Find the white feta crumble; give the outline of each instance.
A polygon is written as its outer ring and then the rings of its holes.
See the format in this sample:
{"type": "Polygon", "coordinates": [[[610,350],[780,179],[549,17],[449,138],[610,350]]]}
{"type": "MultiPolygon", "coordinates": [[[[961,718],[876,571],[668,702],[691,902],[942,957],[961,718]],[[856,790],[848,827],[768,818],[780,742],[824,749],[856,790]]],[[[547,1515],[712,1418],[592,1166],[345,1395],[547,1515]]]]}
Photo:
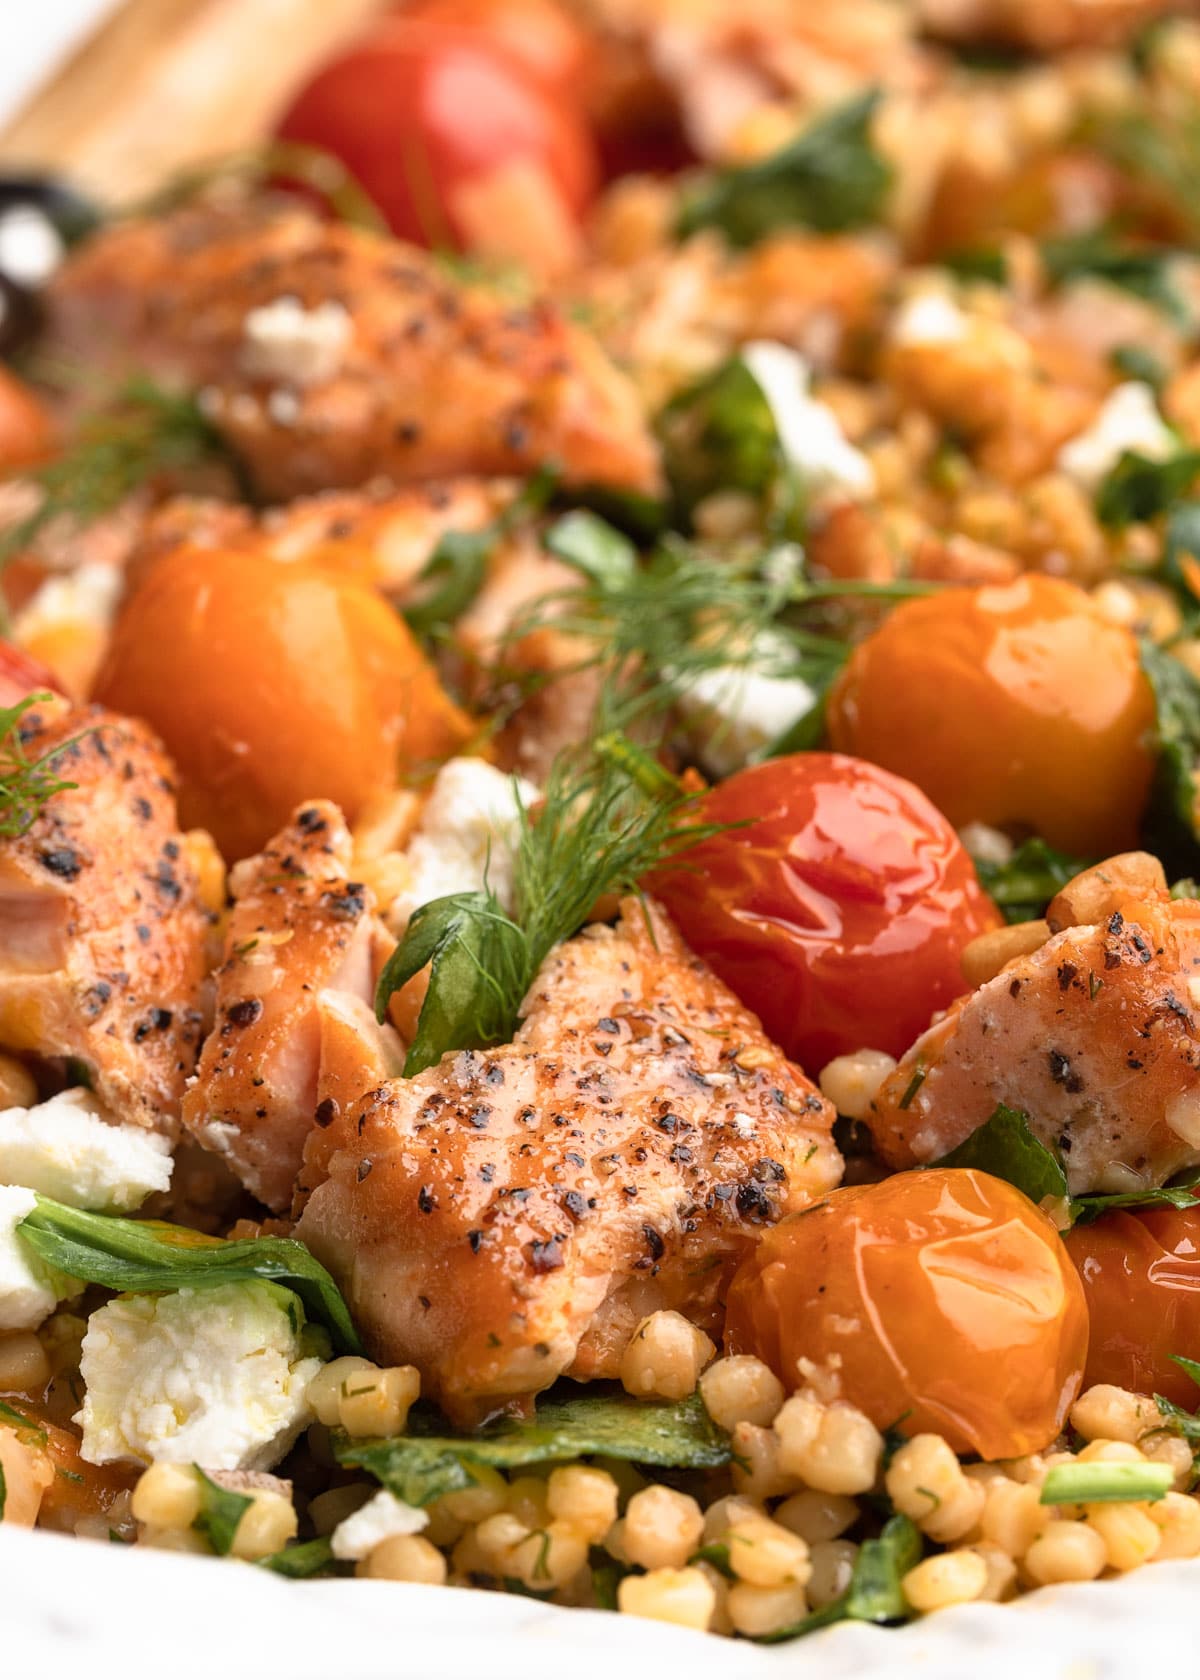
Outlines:
{"type": "Polygon", "coordinates": [[[949,344],[963,341],[969,334],[969,319],[954,301],[944,291],[926,290],[910,296],[901,304],[891,322],[891,340],[899,347],[949,344]]]}
{"type": "Polygon", "coordinates": [[[85,624],[106,632],[112,626],[124,585],[123,571],[115,566],[90,560],[64,575],[52,577],[42,584],[14,619],[13,636],[19,642],[66,624],[85,624]]]}
{"type": "Polygon", "coordinates": [[[13,204],[0,215],[0,271],[19,285],[36,289],[46,283],[60,264],[65,254],[64,240],[48,215],[34,204],[13,204]]]}
{"type": "Polygon", "coordinates": [[[242,365],[251,376],[303,386],[325,382],[337,375],[352,335],[352,318],[341,304],[331,300],[307,309],[296,296],[284,296],[249,312],[244,320],[242,365]]]}
{"type": "Polygon", "coordinates": [[[266,1470],[276,1465],[313,1416],[305,1392],[321,1361],[302,1356],[303,1313],[297,1296],[276,1284],[254,1280],[160,1295],[133,1295],[112,1300],[91,1315],[83,1342],[80,1370],[85,1387],[84,1403],[75,1420],[83,1429],[82,1457],[95,1464],[117,1461],[198,1463],[209,1469],[266,1470]]]}
{"type": "MultiPolygon", "coordinates": [[[[732,774],[769,746],[814,704],[815,692],[801,677],[770,675],[754,669],[753,657],[744,664],[719,665],[696,673],[677,687],[676,708],[690,743],[707,769],[719,778],[732,774]]],[[[764,664],[777,657],[779,645],[769,632],[758,637],[754,647],[764,664]]]]}
{"type": "Polygon", "coordinates": [[[335,1528],[331,1538],[333,1557],[345,1561],[357,1561],[364,1558],[383,1541],[397,1535],[417,1534],[429,1524],[428,1511],[403,1503],[387,1490],[381,1490],[364,1505],[335,1528]]]}
{"type": "Polygon", "coordinates": [[[1132,381],[1117,386],[1108,396],[1091,426],[1064,445],[1057,457],[1057,466],[1087,488],[1093,488],[1116,466],[1123,453],[1130,451],[1155,460],[1165,459],[1178,452],[1178,442],[1158,411],[1153,388],[1144,382],[1132,381]]]}
{"type": "Polygon", "coordinates": [[[418,907],[444,895],[481,889],[486,881],[501,903],[508,908],[512,884],[512,841],[521,804],[527,807],[539,796],[533,784],[502,772],[482,760],[464,757],[450,760],[440,769],[405,854],[410,867],[410,877],[389,908],[389,920],[394,927],[402,927],[418,907]]]}
{"type": "Polygon", "coordinates": [[[37,1206],[34,1190],[23,1187],[0,1185],[0,1330],[36,1329],[53,1311],[58,1302],[78,1294],[83,1286],[41,1262],[17,1234],[17,1226],[37,1206]]]}
{"type": "Polygon", "coordinates": [[[867,457],[845,438],[833,409],[810,396],[810,369],[804,358],[783,345],[769,341],[755,341],[744,346],[740,359],[761,389],[772,412],[781,447],[807,489],[814,494],[830,493],[856,499],[870,496],[875,490],[875,473],[867,457]]]}
{"type": "Polygon", "coordinates": [[[31,1108],[11,1108],[0,1111],[0,1184],[23,1186],[74,1207],[111,1213],[135,1210],[150,1194],[169,1188],[173,1164],[168,1140],[135,1125],[109,1123],[88,1091],[74,1088],[31,1108]]]}

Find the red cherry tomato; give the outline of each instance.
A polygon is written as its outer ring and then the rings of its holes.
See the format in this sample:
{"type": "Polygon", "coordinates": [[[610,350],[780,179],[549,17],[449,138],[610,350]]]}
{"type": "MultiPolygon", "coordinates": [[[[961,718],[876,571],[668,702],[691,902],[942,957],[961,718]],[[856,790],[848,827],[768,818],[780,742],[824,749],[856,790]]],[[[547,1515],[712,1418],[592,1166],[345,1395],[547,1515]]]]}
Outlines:
{"type": "Polygon", "coordinates": [[[957,1450],[1003,1459],[1042,1449],[1055,1438],[1080,1387],[1089,1328],[1081,1286],[1052,1221],[1017,1190],[986,1173],[961,1168],[902,1173],[878,1183],[837,1189],[811,1208],[778,1223],[743,1261],[730,1285],[725,1335],[727,1351],[760,1356],[790,1387],[802,1356],[824,1366],[837,1359],[843,1395],[882,1429],[898,1424],[908,1435],[935,1430],[957,1450]]]}
{"type": "Polygon", "coordinates": [[[0,640],[0,707],[11,707],[30,694],[36,692],[56,692],[61,690],[61,686],[48,668],[11,643],[0,640]]]}
{"type": "Polygon", "coordinates": [[[1092,1323],[1085,1382],[1107,1383],[1147,1394],[1157,1393],[1192,1410],[1198,1401],[1196,1385],[1172,1359],[1173,1354],[1200,1360],[1200,1209],[1160,1208],[1137,1214],[1121,1210],[1072,1229],[1065,1242],[1080,1273],[1092,1323]]]}
{"type": "Polygon", "coordinates": [[[397,10],[401,17],[468,30],[496,46],[520,64],[528,74],[555,92],[569,93],[586,64],[589,42],[586,32],[558,0],[402,0],[397,10]]]}
{"type": "Polygon", "coordinates": [[[596,190],[597,164],[589,131],[568,100],[537,80],[518,61],[483,34],[415,20],[389,22],[326,66],[303,88],[278,125],[280,137],[319,146],[341,158],[380,207],[397,235],[422,245],[479,245],[479,186],[523,166],[554,203],[558,214],[574,223],[596,190]]]}
{"type": "Polygon", "coordinates": [[[899,1056],[929,1024],[931,1015],[965,990],[959,961],[965,944],[1000,921],[953,829],[917,787],[874,765],[841,755],[806,752],[743,770],[711,791],[700,804],[700,821],[736,825],[704,841],[649,882],[691,945],[759,1017],[772,1037],[813,1074],[837,1055],[868,1046],[899,1056]]]}

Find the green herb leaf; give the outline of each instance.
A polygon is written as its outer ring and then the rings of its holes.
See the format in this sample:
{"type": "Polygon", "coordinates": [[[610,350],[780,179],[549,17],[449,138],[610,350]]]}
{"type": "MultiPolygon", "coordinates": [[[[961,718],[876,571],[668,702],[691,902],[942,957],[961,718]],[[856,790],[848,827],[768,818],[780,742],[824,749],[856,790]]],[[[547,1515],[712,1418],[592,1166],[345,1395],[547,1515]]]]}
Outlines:
{"type": "Polygon", "coordinates": [[[1175,593],[1182,615],[1181,634],[1194,635],[1200,624],[1200,501],[1183,501],[1175,504],[1170,511],[1165,527],[1162,562],[1157,570],[1157,578],[1175,593]]]}
{"type": "Polygon", "coordinates": [[[773,1644],[790,1641],[837,1622],[853,1620],[885,1625],[909,1620],[913,1613],[903,1594],[902,1579],[921,1559],[923,1547],[920,1532],[908,1516],[894,1515],[886,1522],[880,1536],[862,1542],[849,1587],[842,1597],[789,1627],[759,1639],[758,1643],[773,1644]]]}
{"type": "Polygon", "coordinates": [[[1190,489],[1200,471],[1200,450],[1184,449],[1165,460],[1152,459],[1135,452],[1125,451],[1099,485],[1095,498],[1097,516],[1103,524],[1118,528],[1137,522],[1147,522],[1163,514],[1190,489]]]}
{"type": "Polygon", "coordinates": [[[243,1516],[253,1502],[252,1498],[225,1488],[210,1479],[198,1465],[192,1465],[201,1487],[201,1508],[191,1527],[206,1538],[218,1555],[227,1556],[232,1548],[237,1529],[243,1516]]]}
{"type": "Polygon", "coordinates": [[[1173,280],[1171,269],[1179,254],[1168,248],[1132,247],[1102,230],[1094,230],[1083,234],[1046,239],[1040,246],[1041,259],[1047,275],[1056,285],[1087,277],[1097,278],[1155,305],[1178,325],[1186,327],[1190,318],[1186,301],[1173,280]]]}
{"type": "Polygon", "coordinates": [[[41,691],[27,696],[12,707],[0,708],[0,838],[19,838],[28,832],[49,800],[56,794],[76,788],[78,784],[60,777],[57,768],[75,745],[93,731],[84,731],[36,759],[28,758],[21,737],[21,723],[27,712],[37,704],[53,703],[55,696],[41,691]]]}
{"type": "Polygon", "coordinates": [[[1200,1194],[1196,1194],[1196,1187],[1200,1185],[1200,1167],[1179,1178],[1173,1183],[1160,1187],[1124,1193],[1086,1195],[1073,1199],[1072,1212],[1077,1223],[1087,1223],[1111,1211],[1122,1209],[1144,1210],[1166,1206],[1182,1209],[1200,1205],[1200,1194]]]}
{"type": "Polygon", "coordinates": [[[574,510],[561,518],[544,536],[544,547],[562,561],[573,566],[601,589],[616,590],[628,587],[636,575],[637,551],[630,540],[597,515],[586,510],[574,510]]]}
{"type": "Polygon", "coordinates": [[[1060,1159],[1033,1134],[1027,1114],[1000,1103],[987,1121],[953,1150],[932,1165],[939,1167],[968,1168],[988,1173],[1013,1185],[1036,1204],[1048,1197],[1058,1200],[1068,1195],[1066,1174],[1060,1159]]]}
{"type": "Polygon", "coordinates": [[[376,996],[376,1014],[383,1021],[391,995],[424,967],[431,964],[429,985],[403,1071],[408,1078],[437,1063],[447,1051],[503,1043],[512,1037],[514,996],[519,1004],[529,981],[525,937],[489,891],[454,894],[421,906],[413,915],[403,938],[380,975],[376,996]]]}
{"type": "Polygon", "coordinates": [[[1194,1383],[1200,1386],[1200,1362],[1181,1355],[1171,1355],[1172,1362],[1177,1364],[1191,1379],[1194,1383]]]}
{"type": "Polygon", "coordinates": [[[593,1548],[590,1560],[593,1592],[598,1608],[611,1611],[618,1611],[618,1590],[620,1582],[630,1571],[610,1557],[599,1548],[593,1548]]]}
{"type": "Polygon", "coordinates": [[[733,1579],[735,1573],[731,1564],[729,1543],[724,1541],[715,1541],[701,1547],[687,1560],[692,1564],[706,1562],[727,1578],[733,1579]]]}
{"type": "Polygon", "coordinates": [[[1143,821],[1143,840],[1149,850],[1161,858],[1170,876],[1184,876],[1200,872],[1200,848],[1197,841],[1197,793],[1196,768],[1200,747],[1200,684],[1186,667],[1166,651],[1143,638],[1140,649],[1141,663],[1153,689],[1156,709],[1157,760],[1149,799],[1143,821]]]}
{"type": "Polygon", "coordinates": [[[429,637],[453,624],[472,603],[485,580],[488,562],[497,546],[521,521],[544,508],[560,478],[556,469],[546,466],[535,473],[509,505],[491,522],[474,531],[451,531],[443,534],[417,578],[418,594],[404,606],[404,618],[415,635],[429,637]]]}
{"type": "Polygon", "coordinates": [[[0,1401],[0,1423],[15,1430],[25,1445],[45,1446],[48,1440],[48,1435],[46,1429],[6,1402],[0,1401]]]}
{"type": "Polygon", "coordinates": [[[981,885],[1001,910],[1009,923],[1017,923],[1041,917],[1051,899],[1077,874],[1088,866],[1088,861],[1071,857],[1053,848],[1039,836],[1023,841],[1005,864],[978,857],[973,860],[981,885]]]}
{"type": "Polygon", "coordinates": [[[403,1502],[419,1506],[472,1483],[471,1466],[485,1465],[506,1471],[545,1462],[570,1461],[586,1455],[675,1469],[708,1469],[727,1465],[731,1456],[727,1437],[711,1422],[698,1395],[679,1402],[646,1402],[594,1386],[561,1399],[553,1393],[540,1399],[531,1419],[501,1418],[474,1435],[445,1434],[443,1420],[426,1410],[414,1408],[406,1435],[373,1442],[334,1435],[334,1451],[339,1463],[366,1470],[403,1502]]]}
{"type": "Polygon", "coordinates": [[[1149,385],[1156,393],[1160,393],[1168,378],[1168,370],[1160,358],[1153,352],[1138,344],[1126,344],[1115,347],[1109,357],[1110,366],[1124,379],[1136,381],[1149,385]]]}
{"type": "Polygon", "coordinates": [[[170,1291],[216,1287],[227,1283],[259,1279],[279,1284],[298,1296],[311,1320],[326,1325],[339,1353],[361,1353],[361,1346],[346,1307],[334,1281],[304,1245],[292,1238],[254,1238],[230,1241],[206,1237],[190,1229],[159,1222],[133,1220],[69,1208],[39,1195],[36,1208],[17,1226],[18,1235],[41,1260],[72,1277],[122,1292],[170,1291]]]}
{"type": "Polygon", "coordinates": [[[676,237],[685,239],[705,228],[717,229],[732,246],[750,246],[772,232],[789,227],[809,227],[827,233],[865,225],[877,219],[893,173],[873,145],[870,128],[880,95],[872,89],[820,117],[785,147],[761,161],[721,171],[702,183],[683,205],[676,224],[676,237]]]}
{"type": "Polygon", "coordinates": [[[1048,1471],[1038,1501],[1043,1505],[1140,1501],[1157,1502],[1171,1489],[1175,1475],[1169,1465],[1148,1462],[1143,1464],[1135,1463],[1095,1461],[1054,1466],[1048,1471]]]}
{"type": "Polygon", "coordinates": [[[289,1579],[308,1579],[332,1568],[334,1562],[330,1537],[321,1537],[307,1541],[290,1545],[278,1552],[257,1560],[258,1566],[289,1579]]]}

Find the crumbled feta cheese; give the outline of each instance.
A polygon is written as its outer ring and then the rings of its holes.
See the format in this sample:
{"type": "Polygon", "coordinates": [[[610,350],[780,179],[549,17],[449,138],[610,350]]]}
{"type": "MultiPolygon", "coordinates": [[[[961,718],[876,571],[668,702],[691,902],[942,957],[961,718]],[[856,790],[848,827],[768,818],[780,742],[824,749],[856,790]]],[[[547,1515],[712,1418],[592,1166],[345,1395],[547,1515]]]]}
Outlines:
{"type": "Polygon", "coordinates": [[[383,1541],[394,1536],[417,1534],[428,1525],[429,1517],[425,1510],[405,1504],[388,1491],[382,1489],[363,1506],[335,1528],[331,1538],[333,1557],[345,1561],[357,1561],[364,1558],[383,1541]]]}
{"type": "Polygon", "coordinates": [[[17,284],[35,289],[45,284],[60,264],[65,253],[65,245],[62,237],[48,215],[33,203],[18,203],[5,210],[0,216],[0,272],[17,284]]]}
{"type": "Polygon", "coordinates": [[[501,903],[507,906],[512,883],[511,842],[521,804],[527,806],[539,796],[533,784],[503,773],[480,759],[455,758],[443,766],[436,777],[416,831],[405,853],[412,874],[389,908],[389,921],[399,929],[419,906],[443,895],[481,889],[486,881],[501,903]]]}
{"type": "Polygon", "coordinates": [[[1116,466],[1123,452],[1135,452],[1151,459],[1165,459],[1176,453],[1179,447],[1176,438],[1159,414],[1153,390],[1147,383],[1134,381],[1119,385],[1110,393],[1091,426],[1068,442],[1058,453],[1057,466],[1086,487],[1093,488],[1116,466]]]}
{"type": "Polygon", "coordinates": [[[124,583],[123,574],[118,567],[93,561],[84,563],[68,573],[47,579],[15,617],[12,634],[19,643],[65,624],[84,624],[106,632],[113,623],[124,583]]]}
{"type": "Polygon", "coordinates": [[[48,1317],[60,1300],[68,1299],[80,1292],[81,1285],[42,1263],[17,1234],[17,1226],[37,1206],[34,1190],[16,1186],[0,1186],[0,1330],[35,1329],[48,1317]]]}
{"type": "Polygon", "coordinates": [[[74,1207],[106,1212],[126,1212],[139,1207],[149,1194],[169,1187],[172,1169],[170,1145],[165,1139],[135,1125],[107,1123],[94,1099],[84,1090],[72,1089],[31,1108],[11,1108],[0,1112],[0,1184],[24,1186],[74,1207]]]}
{"type": "MultiPolygon", "coordinates": [[[[764,750],[812,706],[816,693],[801,677],[764,674],[750,663],[715,666],[689,677],[677,690],[676,708],[694,751],[708,770],[719,778],[732,774],[764,750]]],[[[779,644],[769,633],[759,637],[756,647],[764,664],[777,657],[779,644]]]]}
{"type": "Polygon", "coordinates": [[[874,471],[868,459],[845,438],[834,410],[809,395],[810,371],[804,359],[791,349],[771,341],[756,341],[745,346],[741,354],[743,364],[757,382],[771,410],[783,452],[810,492],[856,498],[871,496],[875,488],[874,471]]]}
{"type": "Polygon", "coordinates": [[[335,301],[329,300],[309,309],[295,296],[285,296],[249,312],[244,321],[242,364],[252,376],[304,386],[329,381],[339,370],[352,335],[352,319],[344,307],[335,301]]]}
{"type": "Polygon", "coordinates": [[[909,297],[901,305],[893,319],[891,327],[892,342],[901,347],[959,343],[968,336],[969,319],[953,300],[942,291],[928,290],[909,297]]]}
{"type": "Polygon", "coordinates": [[[276,1284],[255,1280],[160,1295],[133,1295],[112,1300],[91,1315],[83,1342],[80,1370],[85,1387],[84,1403],[75,1420],[83,1430],[82,1456],[93,1464],[115,1461],[198,1463],[209,1469],[271,1469],[313,1417],[305,1393],[321,1362],[302,1356],[303,1313],[297,1296],[276,1284]]]}

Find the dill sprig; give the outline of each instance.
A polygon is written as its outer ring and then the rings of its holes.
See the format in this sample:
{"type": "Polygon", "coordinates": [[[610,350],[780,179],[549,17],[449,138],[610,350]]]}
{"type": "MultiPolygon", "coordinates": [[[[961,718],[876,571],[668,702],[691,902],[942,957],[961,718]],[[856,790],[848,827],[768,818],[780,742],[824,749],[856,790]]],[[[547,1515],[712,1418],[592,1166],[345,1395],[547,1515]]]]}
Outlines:
{"type": "Polygon", "coordinates": [[[0,533],[0,569],[31,545],[48,527],[59,521],[81,527],[116,509],[131,494],[162,473],[184,469],[225,455],[224,445],[192,396],[166,391],[142,375],[127,381],[104,408],[86,417],[65,451],[27,477],[41,492],[37,507],[27,516],[0,533]]]}
{"type": "Polygon", "coordinates": [[[1165,199],[1188,239],[1200,239],[1200,215],[1196,203],[1196,183],[1200,176],[1200,100],[1174,89],[1175,97],[1154,97],[1149,89],[1139,107],[1115,116],[1107,114],[1090,124],[1088,136],[1096,146],[1157,198],[1165,199]]]}
{"type": "Polygon", "coordinates": [[[516,1030],[523,1001],[541,965],[553,947],[579,930],[600,900],[638,891],[638,882],[653,869],[715,830],[696,821],[695,796],[626,737],[612,732],[555,761],[536,810],[519,805],[513,860],[512,913],[507,912],[490,888],[442,897],[419,908],[379,980],[375,1011],[383,1021],[391,995],[429,964],[429,985],[403,1071],[408,1077],[436,1064],[447,1051],[509,1042],[516,1030]]]}
{"type": "Polygon", "coordinates": [[[323,201],[339,221],[374,232],[387,234],[387,222],[382,211],[344,162],[326,150],[300,142],[275,139],[217,158],[194,169],[179,171],[153,193],[123,209],[123,214],[133,217],[161,217],[209,193],[233,182],[251,190],[282,179],[305,187],[323,201]]]}
{"type": "Polygon", "coordinates": [[[28,832],[46,804],[55,794],[75,788],[78,784],[60,777],[55,768],[64,753],[91,731],[85,731],[33,760],[27,755],[21,732],[21,719],[35,704],[52,702],[55,697],[48,693],[35,693],[24,698],[12,707],[0,708],[0,839],[16,839],[28,832]]]}

